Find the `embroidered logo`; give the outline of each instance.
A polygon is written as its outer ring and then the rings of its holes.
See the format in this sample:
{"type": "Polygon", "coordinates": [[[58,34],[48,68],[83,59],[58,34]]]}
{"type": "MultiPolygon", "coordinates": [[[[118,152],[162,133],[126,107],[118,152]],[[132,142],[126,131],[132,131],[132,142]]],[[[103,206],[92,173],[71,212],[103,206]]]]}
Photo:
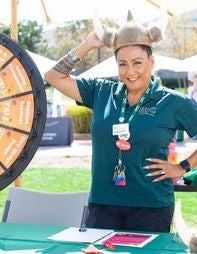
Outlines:
{"type": "Polygon", "coordinates": [[[151,108],[147,107],[141,107],[139,110],[139,114],[144,114],[152,116],[154,116],[156,112],[156,107],[149,107],[151,108]]]}

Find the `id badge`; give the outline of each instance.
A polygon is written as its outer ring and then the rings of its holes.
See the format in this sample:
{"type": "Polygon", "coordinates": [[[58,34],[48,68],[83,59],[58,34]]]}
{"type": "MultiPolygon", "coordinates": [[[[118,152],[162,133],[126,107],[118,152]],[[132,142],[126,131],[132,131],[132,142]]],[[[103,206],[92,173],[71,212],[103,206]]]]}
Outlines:
{"type": "Polygon", "coordinates": [[[123,135],[129,133],[129,124],[127,123],[122,123],[118,124],[114,124],[112,127],[112,130],[113,136],[118,135],[123,135]]]}

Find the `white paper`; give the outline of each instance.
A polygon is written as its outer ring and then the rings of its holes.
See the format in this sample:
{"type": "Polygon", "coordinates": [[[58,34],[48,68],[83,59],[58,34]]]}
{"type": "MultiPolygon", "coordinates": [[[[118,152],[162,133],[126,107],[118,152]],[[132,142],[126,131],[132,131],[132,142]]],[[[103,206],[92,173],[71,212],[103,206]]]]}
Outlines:
{"type": "Polygon", "coordinates": [[[78,227],[71,227],[67,229],[53,235],[47,238],[48,239],[58,241],[65,241],[78,242],[82,242],[93,243],[96,241],[97,241],[111,233],[115,231],[111,230],[99,229],[87,228],[87,231],[83,232],[80,232],[78,227]]]}

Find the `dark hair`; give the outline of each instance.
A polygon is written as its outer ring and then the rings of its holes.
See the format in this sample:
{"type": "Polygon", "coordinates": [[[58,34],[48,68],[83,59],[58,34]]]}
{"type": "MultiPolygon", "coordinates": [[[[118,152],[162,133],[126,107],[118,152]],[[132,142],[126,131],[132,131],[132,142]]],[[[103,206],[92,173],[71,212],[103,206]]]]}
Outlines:
{"type": "MultiPolygon", "coordinates": [[[[152,54],[152,48],[150,46],[139,44],[134,45],[137,46],[141,48],[142,50],[146,52],[148,57],[150,57],[152,54]]],[[[114,52],[116,58],[117,58],[117,54],[120,48],[118,49],[114,52]]]]}

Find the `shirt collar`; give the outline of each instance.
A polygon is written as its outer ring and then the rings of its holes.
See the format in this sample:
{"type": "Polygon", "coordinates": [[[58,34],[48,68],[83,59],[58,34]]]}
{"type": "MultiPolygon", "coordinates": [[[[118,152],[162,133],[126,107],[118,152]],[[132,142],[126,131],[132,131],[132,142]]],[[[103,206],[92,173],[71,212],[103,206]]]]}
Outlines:
{"type": "Polygon", "coordinates": [[[119,100],[122,100],[124,96],[126,88],[125,84],[123,82],[119,82],[116,88],[115,95],[119,100]]]}
{"type": "MultiPolygon", "coordinates": [[[[161,99],[164,95],[165,91],[163,90],[165,89],[161,84],[160,86],[159,81],[157,81],[153,84],[149,98],[154,100],[158,100],[157,101],[161,99]]],[[[119,82],[115,92],[115,96],[119,99],[120,99],[121,101],[124,96],[126,88],[126,86],[123,82],[119,82]]],[[[152,76],[152,79],[158,79],[154,76],[152,76]]]]}
{"type": "MultiPolygon", "coordinates": [[[[154,83],[151,90],[150,97],[148,98],[159,101],[164,95],[165,94],[165,90],[164,92],[165,88],[158,82],[160,81],[158,81],[154,82],[154,83]]],[[[155,76],[152,78],[157,79],[155,76]]]]}

